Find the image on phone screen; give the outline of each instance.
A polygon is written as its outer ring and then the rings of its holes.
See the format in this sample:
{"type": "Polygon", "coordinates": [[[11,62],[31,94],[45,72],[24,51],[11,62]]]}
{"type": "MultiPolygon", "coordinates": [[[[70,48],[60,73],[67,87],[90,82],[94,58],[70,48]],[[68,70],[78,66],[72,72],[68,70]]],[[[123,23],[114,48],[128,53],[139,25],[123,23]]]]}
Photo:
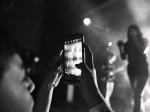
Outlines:
{"type": "Polygon", "coordinates": [[[65,55],[64,53],[65,61],[65,73],[68,75],[80,76],[81,74],[81,70],[75,67],[75,64],[78,64],[82,62],[83,61],[82,56],[82,39],[80,38],[76,39],[70,40],[69,41],[65,41],[64,48],[65,52],[64,50],[65,55]]]}

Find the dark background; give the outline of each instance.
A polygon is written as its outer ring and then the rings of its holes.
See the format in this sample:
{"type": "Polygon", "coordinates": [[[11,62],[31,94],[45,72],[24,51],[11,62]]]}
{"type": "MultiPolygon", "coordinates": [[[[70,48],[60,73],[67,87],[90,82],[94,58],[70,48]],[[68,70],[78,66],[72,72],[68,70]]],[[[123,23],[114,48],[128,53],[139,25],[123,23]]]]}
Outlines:
{"type": "MultiPolygon", "coordinates": [[[[63,37],[76,33],[77,33],[77,31],[73,31],[75,23],[83,14],[92,9],[92,8],[85,7],[85,8],[80,4],[82,3],[83,4],[87,2],[89,2],[95,6],[98,6],[107,1],[108,0],[81,0],[83,1],[77,0],[1,0],[0,3],[0,9],[1,7],[0,14],[0,25],[8,31],[18,42],[22,50],[22,56],[24,60],[28,67],[32,67],[33,65],[34,56],[38,56],[40,60],[36,67],[35,71],[34,69],[34,74],[31,74],[30,76],[36,85],[36,89],[33,93],[33,97],[36,98],[36,94],[42,80],[43,73],[48,62],[52,60],[52,59],[56,54],[60,48],[62,44],[63,37]]],[[[61,103],[66,101],[66,97],[67,85],[64,84],[63,79],[60,82],[59,86],[55,89],[53,97],[52,105],[60,104],[61,105],[63,104],[61,103]]],[[[82,99],[81,90],[80,92],[80,87],[76,87],[75,90],[76,95],[74,96],[76,101],[82,99]]]]}
{"type": "MultiPolygon", "coordinates": [[[[105,50],[105,46],[109,41],[113,42],[112,50],[118,55],[116,63],[117,68],[125,63],[120,60],[118,50],[116,43],[119,40],[126,40],[126,35],[127,29],[130,24],[137,23],[133,17],[133,15],[129,9],[128,5],[126,4],[126,0],[0,0],[0,25],[8,31],[18,42],[21,47],[23,54],[26,54],[26,56],[31,56],[30,59],[31,63],[28,63],[30,67],[34,66],[34,72],[30,76],[33,80],[36,85],[37,85],[35,91],[33,92],[33,96],[36,97],[36,93],[40,84],[45,68],[55,55],[60,48],[64,37],[72,34],[79,33],[84,33],[86,41],[91,48],[93,52],[94,57],[95,67],[97,71],[98,83],[100,90],[102,87],[100,80],[102,72],[101,68],[104,59],[107,54],[105,50]],[[86,27],[82,22],[85,17],[90,17],[93,21],[92,26],[86,27]],[[38,56],[40,60],[37,64],[33,63],[34,56],[38,56]]],[[[128,92],[130,89],[128,78],[125,71],[122,73],[116,75],[115,86],[113,96],[114,100],[117,96],[117,98],[126,99],[128,96],[128,92]]],[[[55,88],[52,102],[52,106],[56,106],[60,105],[65,107],[67,87],[64,83],[62,78],[57,88],[55,88]]],[[[81,92],[80,87],[75,87],[75,94],[74,98],[75,102],[82,102],[87,110],[87,106],[82,96],[81,92]]],[[[150,24],[142,21],[138,23],[142,28],[144,24],[148,25],[150,24]]],[[[120,101],[119,99],[116,100],[120,101]]]]}

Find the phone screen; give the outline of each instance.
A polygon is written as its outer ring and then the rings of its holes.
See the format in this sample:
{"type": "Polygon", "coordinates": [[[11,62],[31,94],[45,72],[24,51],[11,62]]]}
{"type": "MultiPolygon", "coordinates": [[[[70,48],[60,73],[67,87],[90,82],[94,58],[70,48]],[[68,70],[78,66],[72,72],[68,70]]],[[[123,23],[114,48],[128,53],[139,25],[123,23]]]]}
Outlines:
{"type": "Polygon", "coordinates": [[[65,65],[65,74],[70,75],[76,76],[80,76],[81,74],[81,70],[75,67],[75,64],[79,64],[79,63],[83,62],[83,60],[82,55],[83,57],[82,50],[82,38],[76,38],[78,39],[74,39],[65,41],[64,47],[64,51],[65,65]]]}

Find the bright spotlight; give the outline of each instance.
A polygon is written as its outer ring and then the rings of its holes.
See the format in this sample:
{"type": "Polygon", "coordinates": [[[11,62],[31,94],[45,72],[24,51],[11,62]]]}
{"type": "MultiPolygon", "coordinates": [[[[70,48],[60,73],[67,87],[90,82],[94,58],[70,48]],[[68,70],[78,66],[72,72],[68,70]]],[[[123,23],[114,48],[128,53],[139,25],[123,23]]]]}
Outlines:
{"type": "Polygon", "coordinates": [[[111,46],[112,44],[112,42],[108,42],[108,46],[111,46]]]}
{"type": "Polygon", "coordinates": [[[91,24],[91,20],[89,18],[85,18],[83,22],[86,26],[90,25],[91,24]]]}
{"type": "Polygon", "coordinates": [[[39,57],[35,57],[34,60],[35,62],[39,62],[39,57]]]}
{"type": "Polygon", "coordinates": [[[147,54],[149,52],[150,48],[148,47],[146,47],[145,51],[144,49],[144,54],[147,54]]]}

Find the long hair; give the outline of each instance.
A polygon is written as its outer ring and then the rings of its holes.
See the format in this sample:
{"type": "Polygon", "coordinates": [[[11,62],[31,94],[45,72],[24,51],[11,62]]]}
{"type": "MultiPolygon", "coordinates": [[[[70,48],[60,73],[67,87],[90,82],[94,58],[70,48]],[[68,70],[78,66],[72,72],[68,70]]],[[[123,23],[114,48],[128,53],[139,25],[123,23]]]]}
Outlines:
{"type": "Polygon", "coordinates": [[[135,29],[137,32],[137,38],[139,42],[143,45],[145,44],[144,39],[141,32],[139,27],[137,25],[133,24],[134,25],[130,25],[128,29],[128,32],[127,37],[128,35],[128,40],[129,42],[133,42],[133,39],[132,41],[130,33],[131,29],[135,29]]]}

